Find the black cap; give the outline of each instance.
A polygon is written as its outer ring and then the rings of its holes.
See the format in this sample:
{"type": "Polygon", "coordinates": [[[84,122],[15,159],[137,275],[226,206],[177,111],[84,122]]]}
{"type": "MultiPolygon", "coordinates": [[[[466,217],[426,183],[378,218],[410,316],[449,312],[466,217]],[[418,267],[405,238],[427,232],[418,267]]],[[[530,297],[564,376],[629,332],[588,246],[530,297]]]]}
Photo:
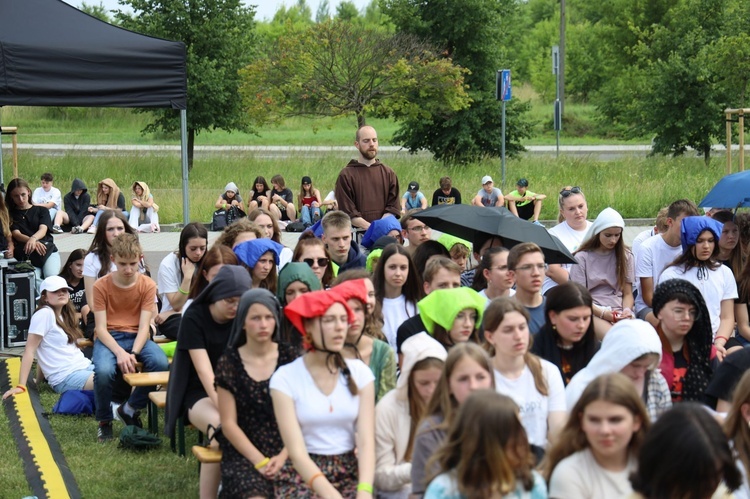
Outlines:
{"type": "Polygon", "coordinates": [[[419,186],[418,182],[414,181],[413,181],[409,183],[408,188],[409,191],[415,192],[419,191],[419,186]]]}
{"type": "Polygon", "coordinates": [[[303,176],[302,179],[301,183],[304,184],[311,184],[311,177],[307,176],[303,176]]]}
{"type": "Polygon", "coordinates": [[[520,187],[528,187],[529,184],[527,179],[526,178],[522,178],[517,181],[516,185],[520,187]]]}

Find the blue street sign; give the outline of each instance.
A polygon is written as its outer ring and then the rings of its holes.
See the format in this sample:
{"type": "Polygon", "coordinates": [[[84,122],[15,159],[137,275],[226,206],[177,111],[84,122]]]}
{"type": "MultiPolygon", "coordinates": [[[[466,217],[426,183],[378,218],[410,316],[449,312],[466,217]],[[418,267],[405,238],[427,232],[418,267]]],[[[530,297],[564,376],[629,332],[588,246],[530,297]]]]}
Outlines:
{"type": "Polygon", "coordinates": [[[502,70],[501,81],[501,101],[507,101],[511,100],[511,90],[512,92],[511,83],[511,70],[502,70]]]}

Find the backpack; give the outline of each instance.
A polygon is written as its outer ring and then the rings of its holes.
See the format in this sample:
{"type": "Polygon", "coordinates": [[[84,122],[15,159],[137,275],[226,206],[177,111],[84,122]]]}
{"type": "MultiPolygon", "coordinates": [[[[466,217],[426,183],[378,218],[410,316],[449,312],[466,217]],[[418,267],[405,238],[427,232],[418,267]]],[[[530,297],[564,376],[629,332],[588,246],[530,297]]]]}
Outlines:
{"type": "Polygon", "coordinates": [[[305,231],[306,227],[301,221],[296,221],[298,222],[292,222],[288,223],[285,230],[288,232],[296,233],[305,231]]]}
{"type": "Polygon", "coordinates": [[[52,411],[54,414],[73,415],[93,415],[95,411],[95,399],[93,390],[68,390],[61,395],[59,399],[55,404],[52,411]]]}
{"type": "Polygon", "coordinates": [[[132,425],[127,426],[121,431],[119,441],[119,447],[127,450],[140,451],[151,450],[160,447],[162,442],[160,437],[151,433],[145,429],[132,425]]]}
{"type": "Polygon", "coordinates": [[[221,231],[227,227],[227,211],[222,209],[214,211],[212,220],[211,229],[213,231],[221,231]]]}

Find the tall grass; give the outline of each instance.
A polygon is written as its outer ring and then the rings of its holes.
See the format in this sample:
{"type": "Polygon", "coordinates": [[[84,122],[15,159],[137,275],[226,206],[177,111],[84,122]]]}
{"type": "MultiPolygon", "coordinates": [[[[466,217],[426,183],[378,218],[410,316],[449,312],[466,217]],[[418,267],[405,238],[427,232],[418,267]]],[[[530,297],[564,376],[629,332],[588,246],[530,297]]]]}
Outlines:
{"type": "MultiPolygon", "coordinates": [[[[543,205],[542,219],[554,219],[557,215],[556,194],[564,185],[579,185],[587,195],[591,219],[607,205],[617,209],[625,218],[651,218],[663,206],[678,198],[689,198],[698,202],[723,175],[725,164],[722,157],[717,157],[707,166],[698,157],[668,158],[625,157],[610,161],[601,161],[595,158],[573,156],[549,157],[529,155],[507,161],[507,180],[504,192],[512,190],[517,179],[523,177],[529,179],[531,191],[547,194],[549,198],[543,205]]],[[[55,176],[55,185],[64,193],[68,192],[73,178],[78,177],[84,180],[93,196],[98,180],[111,176],[130,199],[130,187],[135,180],[145,181],[150,187],[160,210],[160,219],[165,223],[182,221],[182,188],[179,157],[175,154],[143,154],[131,153],[98,155],[73,153],[57,156],[48,156],[22,152],[19,163],[20,174],[35,187],[42,172],[51,171],[55,176]]],[[[262,174],[268,181],[274,174],[282,174],[297,198],[301,177],[308,174],[324,196],[333,189],[337,175],[356,151],[352,148],[352,154],[342,153],[308,154],[295,153],[285,157],[257,153],[197,155],[189,180],[190,220],[210,221],[214,203],[228,182],[236,182],[244,199],[255,177],[262,174]]],[[[468,204],[480,188],[480,178],[489,173],[500,187],[500,161],[492,160],[479,164],[448,166],[422,155],[414,156],[403,153],[384,153],[380,158],[398,173],[402,195],[410,180],[417,180],[428,200],[438,185],[438,178],[448,174],[468,204]]],[[[6,153],[4,175],[7,183],[12,175],[10,157],[6,153]]]]}

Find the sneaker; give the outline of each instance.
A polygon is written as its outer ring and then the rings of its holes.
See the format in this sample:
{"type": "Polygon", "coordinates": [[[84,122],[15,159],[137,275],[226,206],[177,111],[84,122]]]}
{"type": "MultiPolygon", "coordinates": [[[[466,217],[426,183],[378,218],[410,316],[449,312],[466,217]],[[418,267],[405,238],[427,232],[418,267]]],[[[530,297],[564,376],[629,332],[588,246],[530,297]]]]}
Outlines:
{"type": "Polygon", "coordinates": [[[52,232],[55,234],[62,234],[63,232],[62,228],[58,225],[54,225],[52,229],[52,232]]]}
{"type": "Polygon", "coordinates": [[[124,403],[117,408],[117,414],[120,420],[127,426],[133,425],[143,429],[143,426],[140,417],[140,412],[136,410],[132,416],[127,415],[124,411],[124,403]]]}
{"type": "Polygon", "coordinates": [[[83,232],[82,228],[80,226],[76,226],[71,229],[71,233],[74,234],[79,234],[83,232]]]}
{"type": "Polygon", "coordinates": [[[112,421],[108,422],[100,422],[99,425],[97,435],[98,442],[103,443],[110,441],[114,438],[113,433],[112,421]]]}
{"type": "Polygon", "coordinates": [[[88,234],[95,234],[96,232],[96,226],[91,226],[87,231],[88,234]]]}

